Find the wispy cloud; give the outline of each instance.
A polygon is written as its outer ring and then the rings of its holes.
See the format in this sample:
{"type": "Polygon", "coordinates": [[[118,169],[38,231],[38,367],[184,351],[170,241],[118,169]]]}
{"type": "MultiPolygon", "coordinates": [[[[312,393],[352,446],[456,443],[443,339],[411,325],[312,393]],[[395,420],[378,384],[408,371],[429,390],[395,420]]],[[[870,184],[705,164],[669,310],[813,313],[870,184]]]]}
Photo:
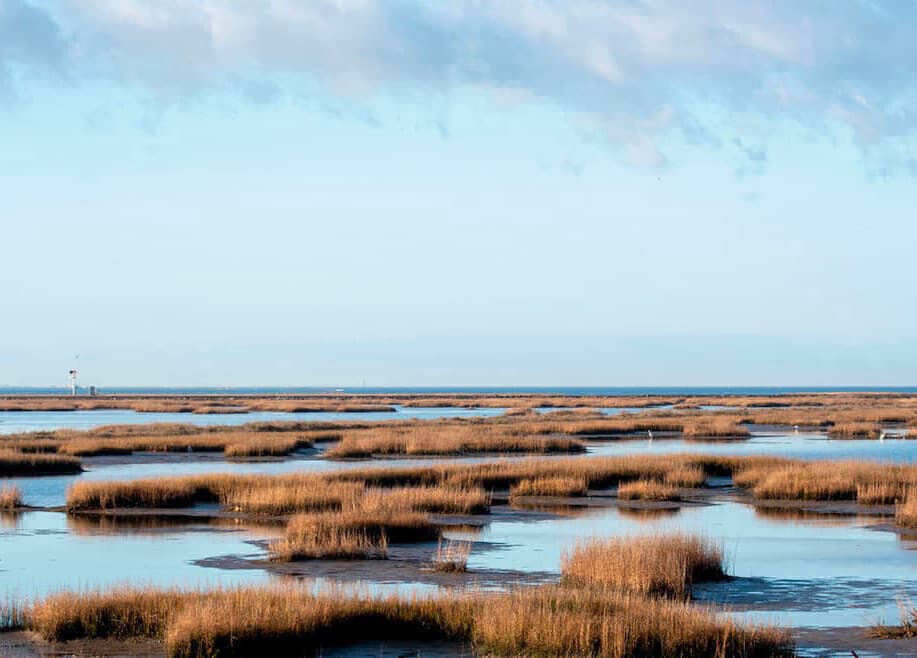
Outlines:
{"type": "Polygon", "coordinates": [[[10,87],[17,70],[32,75],[59,75],[73,81],[103,79],[142,89],[162,99],[184,98],[229,88],[255,100],[270,99],[273,80],[282,79],[306,92],[316,88],[349,99],[404,93],[419,96],[462,88],[486,89],[505,103],[550,102],[591,123],[635,163],[661,167],[667,160],[661,144],[672,134],[693,145],[733,144],[743,153],[750,173],[766,165],[766,145],[712,122],[699,107],[716,107],[718,117],[750,112],[794,122],[813,134],[846,127],[876,169],[908,168],[901,145],[914,136],[917,117],[915,94],[917,4],[887,0],[747,2],[743,0],[623,0],[611,3],[592,0],[460,0],[444,3],[419,0],[272,0],[252,3],[233,0],[49,0],[0,0],[0,83],[10,87]]]}

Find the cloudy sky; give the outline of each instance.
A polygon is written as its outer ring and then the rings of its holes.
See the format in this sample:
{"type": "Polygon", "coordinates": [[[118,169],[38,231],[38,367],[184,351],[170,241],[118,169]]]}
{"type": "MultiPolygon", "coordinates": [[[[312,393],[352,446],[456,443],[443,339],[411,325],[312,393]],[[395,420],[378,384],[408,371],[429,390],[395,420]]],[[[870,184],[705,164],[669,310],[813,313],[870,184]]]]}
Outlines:
{"type": "Polygon", "coordinates": [[[917,384],[917,310],[914,301],[917,188],[917,4],[891,1],[747,1],[421,0],[0,0],[0,272],[4,291],[0,321],[0,385],[61,384],[76,352],[85,378],[97,384],[458,385],[917,384]]]}

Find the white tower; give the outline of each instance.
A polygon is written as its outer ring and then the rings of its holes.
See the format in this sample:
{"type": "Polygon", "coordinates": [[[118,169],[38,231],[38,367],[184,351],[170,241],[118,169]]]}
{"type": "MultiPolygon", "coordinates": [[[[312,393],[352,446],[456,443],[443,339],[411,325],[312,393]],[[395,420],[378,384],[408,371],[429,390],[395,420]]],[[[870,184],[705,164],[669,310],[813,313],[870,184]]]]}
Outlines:
{"type": "Polygon", "coordinates": [[[71,392],[71,396],[76,396],[77,392],[77,375],[76,362],[80,356],[76,354],[73,368],[69,370],[69,376],[71,392]]]}

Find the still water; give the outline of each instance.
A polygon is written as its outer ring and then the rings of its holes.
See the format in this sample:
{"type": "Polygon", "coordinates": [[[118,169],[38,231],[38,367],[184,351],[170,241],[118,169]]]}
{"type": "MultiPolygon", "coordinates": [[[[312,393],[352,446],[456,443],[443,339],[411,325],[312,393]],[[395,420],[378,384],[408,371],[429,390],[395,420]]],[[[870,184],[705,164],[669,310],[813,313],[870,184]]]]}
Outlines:
{"type": "MultiPolygon", "coordinates": [[[[638,512],[621,509],[594,509],[535,520],[495,513],[483,531],[466,536],[475,543],[468,566],[473,571],[505,571],[522,579],[558,577],[562,552],[582,539],[679,529],[705,534],[722,542],[737,580],[698,587],[698,597],[730,606],[738,616],[802,627],[860,626],[897,619],[897,598],[917,600],[917,543],[875,527],[882,518],[762,513],[742,503],[721,502],[660,512],[638,512]]],[[[232,556],[258,560],[265,555],[260,543],[277,535],[277,527],[245,527],[199,521],[179,524],[103,524],[47,510],[0,516],[0,598],[36,596],[62,588],[90,588],[125,582],[188,586],[266,582],[273,579],[261,568],[221,569],[213,558],[232,556]]],[[[311,453],[276,462],[225,462],[218,455],[138,455],[128,458],[86,460],[88,471],[80,475],[16,479],[28,504],[38,506],[62,505],[67,487],[79,480],[119,479],[215,472],[274,473],[333,470],[367,466],[367,461],[333,462],[311,453]]],[[[690,443],[682,440],[632,440],[591,442],[589,455],[660,454],[682,452],[734,454],[770,454],[812,459],[862,458],[909,463],[917,456],[917,441],[838,441],[817,433],[757,433],[745,441],[690,443]]],[[[400,459],[374,462],[391,466],[442,463],[442,459],[400,459]]],[[[429,585],[406,583],[395,585],[369,582],[366,586],[429,589],[429,585]]],[[[482,456],[448,461],[469,463],[494,459],[482,456]]],[[[316,588],[334,582],[317,580],[316,588]]],[[[446,536],[459,537],[463,534],[451,530],[446,536]]]]}

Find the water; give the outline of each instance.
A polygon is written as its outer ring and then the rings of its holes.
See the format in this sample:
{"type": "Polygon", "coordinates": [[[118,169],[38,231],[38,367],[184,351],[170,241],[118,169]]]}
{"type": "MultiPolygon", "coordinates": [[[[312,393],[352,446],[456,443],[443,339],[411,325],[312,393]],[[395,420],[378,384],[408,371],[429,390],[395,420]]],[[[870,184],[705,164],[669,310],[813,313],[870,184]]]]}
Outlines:
{"type": "Polygon", "coordinates": [[[81,528],[64,514],[49,512],[30,512],[12,517],[6,514],[0,521],[0,593],[20,597],[34,597],[65,588],[86,589],[126,583],[137,585],[153,584],[159,586],[224,585],[267,582],[270,577],[261,569],[241,570],[206,569],[195,565],[193,561],[217,555],[257,555],[262,552],[248,542],[264,536],[244,529],[225,529],[207,530],[190,527],[147,533],[112,533],[81,528]]]}
{"type": "Polygon", "coordinates": [[[396,406],[394,412],[257,412],[235,414],[149,413],[126,409],[57,411],[0,411],[0,434],[65,429],[86,430],[105,425],[120,424],[173,423],[207,426],[225,425],[236,426],[252,422],[298,421],[303,422],[348,421],[382,421],[398,419],[426,419],[499,416],[506,411],[502,408],[476,408],[472,409],[453,407],[417,408],[396,406]]]}
{"type": "Polygon", "coordinates": [[[783,622],[798,626],[820,627],[869,625],[881,619],[897,620],[897,597],[902,596],[917,600],[917,563],[914,552],[917,542],[899,540],[894,533],[867,529],[878,520],[868,517],[829,517],[811,520],[778,519],[756,513],[753,507],[736,503],[721,503],[679,509],[676,513],[636,514],[617,509],[593,510],[567,518],[536,521],[495,521],[476,534],[448,533],[449,537],[470,539],[488,549],[475,548],[469,560],[469,569],[504,569],[559,576],[562,553],[586,538],[659,533],[670,530],[699,531],[723,544],[736,581],[702,585],[696,592],[701,599],[724,603],[741,610],[740,614],[762,619],[779,616],[783,622]]]}
{"type": "MultiPolygon", "coordinates": [[[[505,570],[525,578],[557,579],[562,552],[584,538],[654,532],[675,528],[704,533],[723,543],[737,580],[699,586],[698,597],[732,607],[739,617],[803,627],[859,626],[897,619],[897,598],[917,599],[917,543],[869,527],[888,518],[760,513],[750,506],[730,501],[660,512],[637,512],[620,509],[594,509],[558,518],[523,519],[496,513],[480,533],[448,532],[450,537],[466,537],[476,543],[469,562],[470,570],[505,570]]],[[[60,512],[39,511],[0,517],[0,597],[38,595],[66,587],[96,587],[125,582],[183,586],[269,582],[272,578],[261,568],[219,569],[212,558],[223,556],[262,558],[265,551],[254,543],[277,535],[277,527],[246,527],[200,522],[178,525],[107,523],[71,518],[60,512]]],[[[488,461],[493,457],[411,459],[335,462],[313,455],[271,462],[226,462],[215,455],[178,454],[87,459],[88,471],[80,475],[15,479],[29,505],[62,505],[67,487],[80,480],[119,479],[216,472],[275,473],[360,468],[368,465],[407,466],[488,461]]],[[[908,463],[917,458],[917,441],[852,441],[827,439],[823,433],[758,433],[746,441],[688,442],[681,440],[631,440],[590,442],[590,455],[661,454],[683,452],[714,454],[769,454],[811,459],[863,458],[908,463]]],[[[398,585],[409,590],[429,591],[430,585],[417,582],[398,585]]],[[[334,581],[318,579],[315,587],[331,586],[334,581]]],[[[373,588],[391,585],[370,583],[373,588]]]]}

